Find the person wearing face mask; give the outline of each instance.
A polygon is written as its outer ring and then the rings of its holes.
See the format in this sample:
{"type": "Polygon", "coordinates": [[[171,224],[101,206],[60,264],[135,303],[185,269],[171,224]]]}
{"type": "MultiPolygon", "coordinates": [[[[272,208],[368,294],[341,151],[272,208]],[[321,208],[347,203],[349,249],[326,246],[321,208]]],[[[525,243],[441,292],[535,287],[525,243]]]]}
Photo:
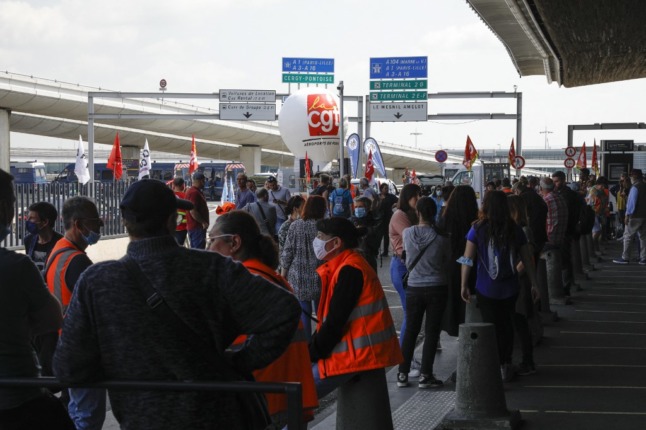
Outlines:
{"type": "Polygon", "coordinates": [[[37,268],[42,272],[48,257],[55,245],[63,236],[54,230],[54,226],[58,215],[56,208],[50,203],[46,202],[38,202],[29,206],[28,218],[25,223],[25,230],[28,234],[24,238],[24,243],[26,254],[36,265],[37,268]]]}
{"type": "Polygon", "coordinates": [[[437,210],[436,212],[435,223],[439,222],[441,212],[444,205],[442,186],[438,185],[435,190],[431,196],[432,200],[435,202],[437,210]]]}
{"type": "MultiPolygon", "coordinates": [[[[44,270],[44,275],[49,291],[62,303],[64,314],[71,300],[73,289],[81,275],[92,263],[85,251],[89,246],[97,243],[100,238],[100,229],[103,225],[103,221],[100,217],[95,203],[89,198],[82,196],[75,196],[65,201],[62,212],[65,231],[64,236],[56,244],[52,250],[44,270]]],[[[101,430],[105,418],[106,404],[106,390],[102,389],[69,388],[70,403],[68,411],[78,430],[94,429],[101,430]]],[[[40,354],[49,347],[53,358],[58,333],[54,332],[44,336],[40,339],[42,346],[40,354]]]]}
{"type": "Polygon", "coordinates": [[[377,272],[377,256],[379,252],[380,239],[378,227],[371,210],[372,202],[369,197],[361,196],[354,199],[354,213],[350,220],[356,227],[365,227],[367,232],[360,240],[358,249],[373,269],[377,272]]]}
{"type": "MultiPolygon", "coordinates": [[[[62,316],[60,304],[45,288],[42,277],[32,261],[25,255],[0,247],[0,271],[2,278],[0,285],[0,373],[3,378],[24,377],[36,377],[40,374],[34,355],[31,336],[56,330],[61,326],[62,316]]],[[[74,426],[67,414],[60,400],[47,391],[38,387],[28,388],[2,387],[0,391],[0,429],[27,429],[40,430],[45,429],[74,430],[74,426]]],[[[15,199],[12,182],[13,178],[10,174],[0,169],[0,244],[10,232],[15,212],[15,199]]]]}
{"type": "MultiPolygon", "coordinates": [[[[325,261],[317,270],[322,286],[316,331],[312,337],[309,349],[313,372],[319,398],[323,397],[342,385],[349,383],[361,384],[363,380],[380,380],[378,391],[387,392],[384,368],[402,363],[403,358],[400,349],[395,328],[382,286],[376,273],[355,249],[359,243],[359,238],[365,234],[365,227],[356,228],[349,220],[339,217],[320,220],[316,223],[317,235],[313,242],[313,247],[318,259],[325,261]],[[366,377],[356,378],[359,374],[366,377]]],[[[376,422],[362,422],[362,428],[384,428],[384,420],[391,419],[389,406],[375,411],[370,417],[376,422]]]]}

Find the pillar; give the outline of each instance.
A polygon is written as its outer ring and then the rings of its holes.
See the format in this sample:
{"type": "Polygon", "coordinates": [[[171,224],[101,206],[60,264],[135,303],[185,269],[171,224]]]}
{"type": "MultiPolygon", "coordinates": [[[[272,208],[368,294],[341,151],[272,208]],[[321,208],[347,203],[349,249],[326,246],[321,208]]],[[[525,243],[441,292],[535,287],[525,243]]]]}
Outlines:
{"type": "Polygon", "coordinates": [[[244,145],[240,147],[240,159],[241,163],[245,166],[246,174],[251,175],[257,173],[261,173],[261,147],[257,145],[244,145]]]}
{"type": "Polygon", "coordinates": [[[10,170],[10,110],[0,109],[0,169],[4,170],[8,173],[10,170]]]}

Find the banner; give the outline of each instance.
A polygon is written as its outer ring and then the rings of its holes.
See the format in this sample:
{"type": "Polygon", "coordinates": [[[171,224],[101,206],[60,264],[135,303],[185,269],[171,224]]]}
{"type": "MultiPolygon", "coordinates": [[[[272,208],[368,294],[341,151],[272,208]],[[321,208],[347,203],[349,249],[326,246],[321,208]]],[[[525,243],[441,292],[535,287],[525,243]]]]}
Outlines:
{"type": "Polygon", "coordinates": [[[598,162],[597,151],[596,139],[595,137],[594,142],[591,163],[591,167],[593,170],[596,176],[600,175],[599,174],[599,166],[598,162]]]}
{"type": "Polygon", "coordinates": [[[151,160],[149,146],[146,138],[144,147],[141,154],[141,159],[139,165],[139,170],[138,179],[140,180],[146,177],[150,177],[151,160]]]}
{"type": "Polygon", "coordinates": [[[306,185],[310,183],[311,179],[311,169],[307,151],[306,150],[305,157],[305,172],[306,178],[305,176],[306,181],[306,185]]]}
{"type": "Polygon", "coordinates": [[[350,164],[352,172],[352,177],[357,178],[358,169],[359,165],[360,143],[360,136],[356,133],[352,133],[348,138],[346,142],[347,152],[350,159],[350,164]]]}
{"type": "Polygon", "coordinates": [[[189,174],[193,174],[198,168],[199,167],[199,163],[197,159],[197,153],[196,149],[195,138],[193,134],[192,136],[192,142],[190,158],[189,165],[189,174]]]}
{"type": "Polygon", "coordinates": [[[508,155],[508,161],[510,165],[511,168],[515,168],[515,160],[516,154],[514,144],[514,139],[512,138],[510,149],[508,155]]]}
{"type": "Polygon", "coordinates": [[[87,159],[84,149],[83,141],[81,136],[79,134],[79,142],[77,150],[76,161],[74,172],[78,178],[78,182],[84,185],[90,180],[90,176],[87,159]]]}
{"type": "Polygon", "coordinates": [[[227,178],[227,174],[225,171],[225,175],[223,183],[223,188],[221,198],[221,203],[228,202],[229,200],[229,190],[227,178]]]}
{"type": "Polygon", "coordinates": [[[229,176],[229,201],[233,203],[237,202],[236,201],[235,194],[235,189],[233,184],[233,180],[232,176],[229,176]]]}
{"type": "Polygon", "coordinates": [[[123,172],[122,159],[119,136],[117,132],[109,158],[106,167],[114,171],[114,180],[120,180],[122,176],[123,172]]]}
{"type": "Polygon", "coordinates": [[[374,167],[380,174],[383,178],[387,178],[386,171],[382,156],[377,142],[374,138],[368,137],[364,142],[364,153],[367,157],[372,151],[372,160],[374,167]]]}
{"type": "Polygon", "coordinates": [[[470,171],[473,165],[478,158],[478,153],[476,149],[469,136],[467,134],[467,139],[465,148],[463,161],[462,164],[470,171]]]}
{"type": "Polygon", "coordinates": [[[374,168],[372,152],[371,150],[369,153],[365,168],[364,177],[367,178],[369,182],[373,180],[372,179],[374,172],[374,168]]]}
{"type": "Polygon", "coordinates": [[[584,142],[581,148],[579,156],[576,163],[576,168],[578,169],[587,168],[586,143],[584,142]]]}

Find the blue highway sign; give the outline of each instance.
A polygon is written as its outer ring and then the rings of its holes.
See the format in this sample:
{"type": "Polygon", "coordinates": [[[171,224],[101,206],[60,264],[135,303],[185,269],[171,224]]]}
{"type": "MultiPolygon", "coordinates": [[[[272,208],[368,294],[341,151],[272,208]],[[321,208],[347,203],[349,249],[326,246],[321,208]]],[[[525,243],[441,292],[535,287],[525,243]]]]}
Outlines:
{"type": "Polygon", "coordinates": [[[334,59],[312,58],[290,58],[282,57],[282,72],[298,72],[321,73],[334,73],[334,59]]]}
{"type": "Polygon", "coordinates": [[[370,79],[385,79],[428,78],[428,73],[427,67],[428,61],[428,57],[387,57],[383,58],[370,58],[370,79]]]}

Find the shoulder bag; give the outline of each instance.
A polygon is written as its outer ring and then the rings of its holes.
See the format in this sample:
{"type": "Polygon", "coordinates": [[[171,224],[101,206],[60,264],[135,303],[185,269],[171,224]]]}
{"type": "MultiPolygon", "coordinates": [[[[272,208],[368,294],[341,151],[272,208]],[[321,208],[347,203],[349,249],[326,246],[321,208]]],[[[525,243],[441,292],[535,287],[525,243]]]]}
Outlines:
{"type": "Polygon", "coordinates": [[[402,279],[403,288],[406,289],[408,288],[408,279],[409,275],[412,271],[423,255],[429,246],[432,244],[433,240],[430,241],[420,252],[416,257],[412,263],[411,266],[407,266],[407,270],[402,279]]]}

